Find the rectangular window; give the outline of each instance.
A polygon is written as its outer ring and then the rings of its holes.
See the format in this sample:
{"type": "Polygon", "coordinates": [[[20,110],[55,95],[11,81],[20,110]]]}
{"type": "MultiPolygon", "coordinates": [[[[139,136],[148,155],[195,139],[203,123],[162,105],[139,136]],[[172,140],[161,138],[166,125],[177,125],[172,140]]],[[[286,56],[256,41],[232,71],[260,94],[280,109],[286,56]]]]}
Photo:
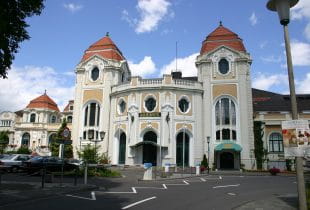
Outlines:
{"type": "Polygon", "coordinates": [[[95,126],[95,117],[96,107],[96,103],[91,103],[90,108],[90,117],[89,126],[95,126]]]}

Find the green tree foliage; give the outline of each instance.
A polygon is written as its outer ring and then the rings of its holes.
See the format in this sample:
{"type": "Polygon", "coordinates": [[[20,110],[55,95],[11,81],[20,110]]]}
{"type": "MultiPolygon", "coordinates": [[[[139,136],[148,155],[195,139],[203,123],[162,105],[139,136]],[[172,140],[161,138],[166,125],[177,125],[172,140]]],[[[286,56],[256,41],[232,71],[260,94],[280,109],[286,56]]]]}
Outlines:
{"type": "Polygon", "coordinates": [[[264,134],[263,129],[263,122],[259,121],[254,121],[254,145],[255,147],[254,152],[256,160],[257,165],[257,169],[261,170],[264,160],[265,155],[266,157],[266,151],[264,150],[263,139],[264,134]]]}
{"type": "Polygon", "coordinates": [[[31,150],[28,150],[30,149],[26,146],[21,146],[17,151],[16,153],[19,154],[31,154],[31,150]]]}
{"type": "Polygon", "coordinates": [[[8,136],[9,132],[7,131],[1,131],[0,134],[0,154],[4,154],[3,153],[9,142],[9,134],[8,136]]]}
{"type": "Polygon", "coordinates": [[[95,146],[88,144],[80,151],[78,151],[78,154],[79,158],[83,160],[84,162],[91,163],[91,164],[98,163],[99,160],[98,156],[99,158],[98,151],[99,147],[98,145],[96,149],[95,146]]]}
{"type": "MultiPolygon", "coordinates": [[[[64,118],[61,126],[58,130],[55,139],[52,139],[52,141],[50,147],[52,154],[52,156],[58,156],[59,154],[59,146],[60,144],[55,141],[60,140],[64,139],[63,138],[62,134],[64,130],[67,126],[67,123],[65,119],[64,118]]],[[[72,158],[73,156],[73,149],[72,145],[65,145],[64,152],[64,157],[67,158],[72,158]]]]}
{"type": "Polygon", "coordinates": [[[7,78],[7,72],[11,66],[12,62],[14,59],[14,54],[18,52],[20,42],[24,41],[29,39],[30,37],[25,29],[29,26],[26,22],[25,19],[34,15],[40,15],[42,10],[44,7],[43,0],[1,0],[0,3],[0,78],[7,78]]]}

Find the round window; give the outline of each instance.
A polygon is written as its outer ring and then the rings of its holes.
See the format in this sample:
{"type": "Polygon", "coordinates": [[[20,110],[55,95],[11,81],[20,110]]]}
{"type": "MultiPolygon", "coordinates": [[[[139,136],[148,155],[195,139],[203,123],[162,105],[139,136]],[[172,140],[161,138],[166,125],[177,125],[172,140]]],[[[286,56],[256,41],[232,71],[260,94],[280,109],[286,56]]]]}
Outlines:
{"type": "Polygon", "coordinates": [[[218,66],[219,64],[219,72],[222,74],[227,74],[227,73],[229,70],[229,64],[227,60],[226,59],[222,59],[220,60],[218,66]]]}
{"type": "Polygon", "coordinates": [[[156,101],[153,97],[149,97],[145,102],[145,106],[148,112],[149,111],[153,111],[155,109],[156,105],[156,101]]]}
{"type": "Polygon", "coordinates": [[[120,100],[122,101],[119,103],[119,113],[124,113],[126,109],[126,104],[124,100],[120,100]]]}
{"type": "Polygon", "coordinates": [[[189,107],[189,103],[187,99],[183,98],[180,100],[179,99],[178,106],[182,113],[183,112],[184,113],[188,111],[189,107]]]}
{"type": "Polygon", "coordinates": [[[96,67],[92,69],[94,70],[91,71],[91,77],[93,81],[96,81],[98,79],[99,75],[99,69],[96,67]]]}

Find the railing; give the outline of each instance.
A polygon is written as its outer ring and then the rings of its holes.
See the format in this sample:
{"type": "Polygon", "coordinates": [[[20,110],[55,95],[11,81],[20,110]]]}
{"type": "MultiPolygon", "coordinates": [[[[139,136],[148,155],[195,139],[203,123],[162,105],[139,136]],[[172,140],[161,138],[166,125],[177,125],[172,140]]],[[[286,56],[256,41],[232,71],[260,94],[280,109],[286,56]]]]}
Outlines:
{"type": "Polygon", "coordinates": [[[148,84],[146,85],[150,84],[152,85],[155,84],[162,84],[162,81],[164,80],[160,79],[142,79],[141,81],[140,79],[140,84],[144,85],[148,84]]]}
{"type": "Polygon", "coordinates": [[[189,80],[177,79],[172,80],[174,81],[174,84],[178,85],[191,86],[195,86],[195,81],[189,80]]]}

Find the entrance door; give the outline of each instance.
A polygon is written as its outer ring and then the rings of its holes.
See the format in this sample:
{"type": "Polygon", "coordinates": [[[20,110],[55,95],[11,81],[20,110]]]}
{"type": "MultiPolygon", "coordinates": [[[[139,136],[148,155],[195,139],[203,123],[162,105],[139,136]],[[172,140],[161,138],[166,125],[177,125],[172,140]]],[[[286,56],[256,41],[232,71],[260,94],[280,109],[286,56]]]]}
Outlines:
{"type": "Polygon", "coordinates": [[[177,135],[176,150],[176,160],[177,166],[183,166],[183,137],[185,141],[184,142],[185,146],[184,155],[184,164],[185,166],[189,166],[189,138],[188,134],[182,132],[177,135]]]}
{"type": "Polygon", "coordinates": [[[125,164],[125,160],[126,148],[126,137],[125,133],[123,133],[120,135],[119,146],[119,164],[125,164]]]}
{"type": "MultiPolygon", "coordinates": [[[[156,166],[157,164],[157,147],[151,144],[147,144],[147,143],[143,145],[143,163],[152,163],[153,166],[156,166]]],[[[143,141],[152,142],[158,143],[157,142],[157,134],[152,131],[150,131],[144,134],[143,141]]]]}
{"type": "Polygon", "coordinates": [[[234,155],[230,152],[224,152],[220,154],[220,168],[223,169],[234,169],[234,155]]]}

